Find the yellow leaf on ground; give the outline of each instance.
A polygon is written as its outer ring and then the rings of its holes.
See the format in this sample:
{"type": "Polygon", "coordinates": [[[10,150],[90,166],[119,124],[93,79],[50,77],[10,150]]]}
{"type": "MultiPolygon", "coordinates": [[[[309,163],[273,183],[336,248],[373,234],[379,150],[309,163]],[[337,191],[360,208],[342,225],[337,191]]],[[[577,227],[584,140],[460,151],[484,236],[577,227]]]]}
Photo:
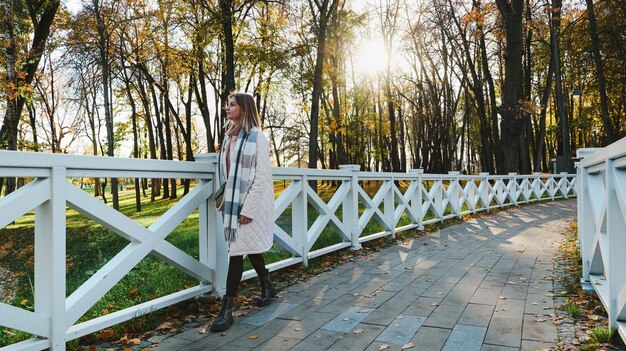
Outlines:
{"type": "Polygon", "coordinates": [[[249,339],[255,340],[259,337],[256,335],[251,335],[253,336],[249,336],[249,339]]]}

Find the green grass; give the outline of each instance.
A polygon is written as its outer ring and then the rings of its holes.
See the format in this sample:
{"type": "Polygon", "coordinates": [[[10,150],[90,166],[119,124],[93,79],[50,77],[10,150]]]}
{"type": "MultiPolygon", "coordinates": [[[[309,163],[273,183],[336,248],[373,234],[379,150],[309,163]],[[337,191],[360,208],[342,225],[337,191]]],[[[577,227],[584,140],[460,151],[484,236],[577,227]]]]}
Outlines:
{"type": "Polygon", "coordinates": [[[611,341],[612,336],[613,332],[608,326],[601,326],[593,328],[589,333],[589,336],[592,341],[598,343],[610,343],[611,341]]]}
{"type": "Polygon", "coordinates": [[[579,305],[573,302],[571,302],[567,304],[562,306],[561,309],[567,313],[571,318],[577,319],[583,315],[584,311],[579,305]]]}

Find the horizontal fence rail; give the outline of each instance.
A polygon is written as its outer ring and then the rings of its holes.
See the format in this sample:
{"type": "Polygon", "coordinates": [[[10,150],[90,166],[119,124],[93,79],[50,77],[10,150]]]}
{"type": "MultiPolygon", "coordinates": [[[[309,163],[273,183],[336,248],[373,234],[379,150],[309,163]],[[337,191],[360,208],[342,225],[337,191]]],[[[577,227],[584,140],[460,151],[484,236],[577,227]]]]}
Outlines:
{"type": "Polygon", "coordinates": [[[613,330],[617,329],[622,339],[626,342],[626,256],[624,252],[626,244],[626,137],[604,148],[596,150],[585,150],[586,156],[580,163],[578,167],[580,186],[578,200],[578,237],[582,260],[583,277],[581,278],[584,288],[595,290],[608,313],[609,319],[609,327],[613,330]]]}
{"type": "MultiPolygon", "coordinates": [[[[0,151],[0,177],[16,177],[32,179],[27,184],[0,200],[0,229],[34,209],[35,214],[34,283],[34,307],[32,311],[0,302],[0,325],[32,334],[34,338],[5,347],[0,350],[64,350],[66,342],[172,304],[210,292],[220,294],[224,293],[228,261],[227,246],[223,236],[221,219],[212,196],[216,186],[213,181],[217,159],[216,154],[197,155],[196,162],[167,161],[0,151]],[[177,178],[198,180],[194,188],[153,223],[146,228],[71,183],[67,179],[80,177],[116,178],[177,178]],[[80,318],[133,269],[144,258],[151,254],[198,281],[199,285],[128,308],[85,321],[80,318]],[[66,297],[66,206],[128,240],[128,244],[70,295],[66,297]],[[199,255],[198,260],[165,240],[169,234],[197,208],[198,212],[198,235],[199,255]]],[[[494,176],[484,173],[477,175],[463,175],[458,172],[437,175],[424,173],[419,168],[403,173],[361,172],[358,165],[342,165],[339,170],[318,170],[283,168],[273,168],[275,185],[285,187],[275,200],[275,215],[274,250],[280,250],[287,258],[267,265],[271,271],[295,264],[308,264],[308,260],[344,248],[360,249],[362,243],[414,228],[421,229],[428,224],[482,211],[544,200],[552,200],[576,196],[577,176],[570,174],[548,175],[543,174],[494,176]]],[[[254,270],[244,272],[244,279],[255,277],[254,270]]]]}

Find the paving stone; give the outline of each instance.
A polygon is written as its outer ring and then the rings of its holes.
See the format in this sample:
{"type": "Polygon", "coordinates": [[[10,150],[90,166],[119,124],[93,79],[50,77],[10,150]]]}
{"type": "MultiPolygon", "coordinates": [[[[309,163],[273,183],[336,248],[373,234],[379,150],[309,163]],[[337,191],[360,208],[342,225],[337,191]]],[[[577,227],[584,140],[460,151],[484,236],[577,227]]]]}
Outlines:
{"type": "Polygon", "coordinates": [[[290,324],[295,322],[288,320],[277,319],[269,322],[259,328],[254,329],[243,335],[236,340],[227,344],[234,346],[239,346],[245,348],[254,348],[259,346],[266,341],[274,337],[283,330],[287,329],[290,324]]]}
{"type": "Polygon", "coordinates": [[[400,276],[395,278],[383,286],[382,287],[383,290],[388,291],[393,291],[398,292],[400,291],[415,280],[415,278],[409,277],[404,277],[404,275],[400,275],[400,276]]]}
{"type": "Polygon", "coordinates": [[[403,314],[428,317],[433,311],[441,304],[442,298],[420,297],[410,305],[404,310],[403,314]]]}
{"type": "Polygon", "coordinates": [[[225,345],[223,346],[218,348],[217,351],[247,351],[251,350],[251,349],[239,346],[225,345]]]}
{"type": "Polygon", "coordinates": [[[463,312],[466,306],[452,305],[440,305],[435,309],[425,322],[424,325],[437,327],[444,328],[453,328],[456,323],[463,312]]]}
{"type": "Polygon", "coordinates": [[[483,288],[482,286],[476,290],[476,291],[470,300],[470,303],[481,304],[491,305],[495,306],[498,303],[501,291],[501,289],[483,288]]]}
{"type": "Polygon", "coordinates": [[[238,339],[252,330],[256,329],[257,327],[249,325],[241,324],[236,321],[233,326],[225,332],[221,333],[217,333],[207,332],[203,338],[182,348],[177,349],[175,350],[195,351],[199,351],[216,349],[238,339]]]}
{"type": "Polygon", "coordinates": [[[347,333],[351,330],[369,315],[372,311],[371,309],[362,307],[355,306],[346,310],[342,313],[323,326],[321,329],[347,333]]]}
{"type": "Polygon", "coordinates": [[[502,290],[503,289],[505,284],[506,284],[507,278],[506,276],[498,276],[494,274],[495,272],[490,270],[490,274],[485,277],[481,284],[479,288],[494,289],[498,289],[502,290]]]}
{"type": "Polygon", "coordinates": [[[314,299],[321,299],[333,301],[346,294],[352,290],[358,287],[360,285],[348,284],[340,284],[337,286],[333,287],[318,294],[314,296],[314,299]]]}
{"type": "Polygon", "coordinates": [[[452,329],[437,328],[422,326],[411,340],[410,342],[415,345],[419,345],[419,350],[437,351],[441,350],[445,343],[452,329]]]}
{"type": "Polygon", "coordinates": [[[459,324],[468,325],[487,327],[492,317],[494,309],[494,306],[488,305],[472,304],[468,304],[465,309],[458,322],[459,324]]]}
{"type": "Polygon", "coordinates": [[[544,295],[546,294],[532,294],[528,293],[525,306],[525,313],[532,314],[543,314],[547,315],[555,313],[554,308],[554,302],[552,298],[544,295]]]}
{"type": "Polygon", "coordinates": [[[501,298],[498,303],[495,307],[494,313],[494,317],[509,318],[523,319],[525,300],[515,299],[511,299],[501,298]]]}
{"type": "Polygon", "coordinates": [[[362,324],[358,324],[354,330],[346,334],[339,340],[331,346],[328,350],[335,350],[339,351],[352,350],[365,350],[372,341],[383,331],[384,327],[378,325],[362,324]],[[358,334],[354,333],[358,330],[358,334]]]}
{"type": "Polygon", "coordinates": [[[481,351],[519,351],[519,348],[508,347],[504,346],[493,345],[487,344],[483,344],[481,351]]]}
{"type": "Polygon", "coordinates": [[[324,325],[337,316],[332,313],[321,313],[312,313],[306,318],[300,321],[296,321],[289,323],[286,327],[279,331],[277,335],[291,338],[300,339],[304,339],[324,325]]]}
{"type": "Polygon", "coordinates": [[[275,336],[264,343],[258,347],[252,350],[259,351],[286,351],[290,349],[301,341],[300,339],[295,339],[279,336],[275,336]]]}
{"type": "Polygon", "coordinates": [[[359,294],[354,295],[349,293],[342,296],[334,301],[319,309],[318,312],[331,313],[340,313],[346,310],[346,306],[353,306],[357,302],[364,298],[364,297],[359,294]]]}
{"type": "Polygon", "coordinates": [[[268,322],[297,307],[297,304],[283,303],[275,303],[264,309],[248,317],[241,319],[239,323],[259,326],[263,325],[268,322]]]}
{"type": "Polygon", "coordinates": [[[439,297],[444,298],[455,286],[455,284],[444,283],[440,283],[438,282],[434,284],[424,292],[421,296],[428,297],[439,297]]]}
{"type": "Polygon", "coordinates": [[[489,325],[485,339],[485,343],[504,346],[520,347],[522,330],[522,318],[516,318],[496,317],[494,316],[489,325]]]}
{"type": "Polygon", "coordinates": [[[422,325],[426,319],[426,317],[420,317],[405,315],[396,318],[375,340],[379,342],[402,345],[407,343],[415,334],[422,325]]]}
{"type": "Polygon", "coordinates": [[[365,296],[364,298],[355,303],[355,306],[359,306],[368,307],[373,309],[377,308],[386,302],[391,298],[396,295],[396,292],[387,291],[383,291],[379,290],[374,292],[370,295],[365,296]]]}
{"type": "Polygon", "coordinates": [[[486,327],[457,324],[450,334],[442,350],[445,351],[480,351],[487,329],[486,327]]]}
{"type": "Polygon", "coordinates": [[[469,282],[464,283],[460,282],[448,293],[442,302],[444,304],[467,305],[472,298],[474,294],[477,289],[477,283],[469,282]]]}
{"type": "Polygon", "coordinates": [[[383,325],[384,326],[388,325],[397,317],[401,315],[406,308],[406,301],[395,297],[393,297],[378,308],[373,311],[368,317],[363,320],[363,323],[383,325]]]}
{"type": "Polygon", "coordinates": [[[328,330],[319,329],[310,335],[295,346],[290,351],[303,351],[322,350],[326,350],[332,345],[343,337],[344,333],[340,332],[329,331],[328,330]]]}
{"type": "Polygon", "coordinates": [[[193,342],[188,340],[175,337],[171,337],[162,341],[157,345],[153,347],[159,351],[177,351],[185,348],[193,342]]]}
{"type": "Polygon", "coordinates": [[[528,292],[528,286],[524,285],[512,284],[507,283],[501,293],[501,295],[509,299],[526,299],[526,296],[528,292]]]}
{"type": "Polygon", "coordinates": [[[523,340],[522,342],[521,351],[527,351],[550,350],[555,347],[556,347],[556,343],[551,343],[539,342],[535,341],[523,340]]]}
{"type": "Polygon", "coordinates": [[[282,319],[301,320],[309,316],[310,314],[315,312],[327,305],[331,302],[330,300],[318,299],[313,299],[305,302],[301,304],[297,307],[281,315],[280,318],[282,319]]]}
{"type": "Polygon", "coordinates": [[[557,338],[557,329],[555,325],[551,322],[551,319],[537,318],[533,315],[529,314],[525,314],[524,317],[523,331],[522,338],[525,340],[529,340],[547,342],[555,342],[557,338]],[[536,321],[538,320],[544,320],[542,321],[536,321]]]}

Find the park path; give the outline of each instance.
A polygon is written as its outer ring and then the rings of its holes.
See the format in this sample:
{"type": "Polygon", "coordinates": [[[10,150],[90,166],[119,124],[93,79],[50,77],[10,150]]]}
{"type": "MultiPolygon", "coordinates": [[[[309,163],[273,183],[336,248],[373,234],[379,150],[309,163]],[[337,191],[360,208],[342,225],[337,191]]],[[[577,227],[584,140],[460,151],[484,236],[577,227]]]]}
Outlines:
{"type": "Polygon", "coordinates": [[[331,271],[285,289],[270,307],[250,309],[247,316],[240,317],[225,335],[210,333],[201,334],[195,328],[163,340],[157,347],[158,351],[181,350],[272,350],[384,350],[473,351],[538,350],[555,346],[558,332],[549,315],[555,314],[552,293],[553,257],[563,238],[562,232],[576,216],[576,200],[566,200],[514,208],[492,215],[474,218],[419,238],[409,240],[339,266],[331,271]]]}

